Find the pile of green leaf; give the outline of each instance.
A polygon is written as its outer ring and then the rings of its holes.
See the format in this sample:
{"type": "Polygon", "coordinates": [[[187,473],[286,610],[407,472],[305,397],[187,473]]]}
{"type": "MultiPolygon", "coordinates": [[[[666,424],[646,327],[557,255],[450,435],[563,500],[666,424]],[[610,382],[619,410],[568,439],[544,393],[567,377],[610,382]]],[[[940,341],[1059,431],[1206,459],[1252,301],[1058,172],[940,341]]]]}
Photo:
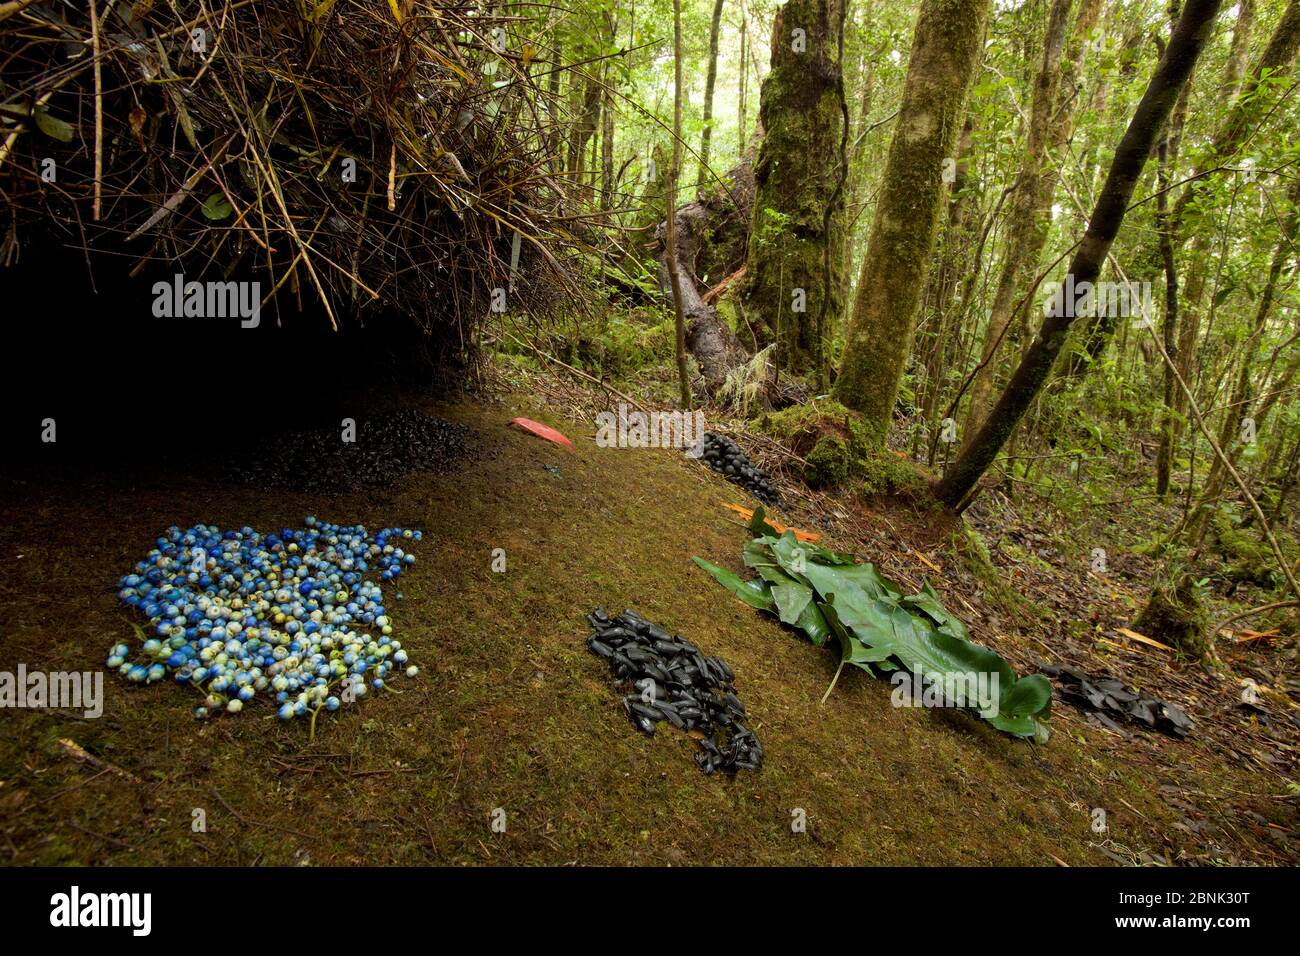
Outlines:
{"type": "Polygon", "coordinates": [[[969,641],[966,626],[945,609],[928,582],[921,593],[906,596],[871,565],[798,539],[791,530],[781,534],[764,520],[764,510],[759,507],[748,528],[756,537],[744,546],[744,564],[760,575],[749,582],[696,556],[693,560],[750,607],[776,615],[782,623],[795,627],[818,646],[834,635],[841,652],[841,663],[825,696],[829,695],[846,663],[872,673],[902,668],[948,686],[971,675],[998,675],[997,710],[975,711],[1000,731],[1045,742],[1049,734],[1045,723],[1051,704],[1051,684],[1042,674],[1019,678],[1001,656],[969,641]]]}

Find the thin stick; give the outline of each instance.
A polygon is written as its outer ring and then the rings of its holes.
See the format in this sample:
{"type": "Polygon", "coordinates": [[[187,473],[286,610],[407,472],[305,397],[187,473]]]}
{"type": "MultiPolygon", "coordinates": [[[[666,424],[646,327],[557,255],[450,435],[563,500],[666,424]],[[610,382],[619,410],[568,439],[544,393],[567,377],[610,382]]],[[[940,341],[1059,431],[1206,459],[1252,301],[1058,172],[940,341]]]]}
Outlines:
{"type": "Polygon", "coordinates": [[[395,200],[396,151],[396,144],[393,143],[390,150],[390,165],[387,186],[387,208],[389,212],[394,212],[396,207],[395,200]]]}
{"type": "Polygon", "coordinates": [[[101,213],[103,150],[103,99],[99,20],[95,0],[88,0],[92,31],[93,71],[95,94],[95,140],[92,221],[99,222],[101,213]]]}
{"type": "Polygon", "coordinates": [[[31,5],[37,0],[11,0],[0,5],[0,22],[19,12],[31,5]]]}
{"type": "Polygon", "coordinates": [[[1290,601],[1276,602],[1256,607],[1226,618],[1211,631],[1210,638],[1212,639],[1228,625],[1237,621],[1271,610],[1289,607],[1300,607],[1300,601],[1290,601]]]}

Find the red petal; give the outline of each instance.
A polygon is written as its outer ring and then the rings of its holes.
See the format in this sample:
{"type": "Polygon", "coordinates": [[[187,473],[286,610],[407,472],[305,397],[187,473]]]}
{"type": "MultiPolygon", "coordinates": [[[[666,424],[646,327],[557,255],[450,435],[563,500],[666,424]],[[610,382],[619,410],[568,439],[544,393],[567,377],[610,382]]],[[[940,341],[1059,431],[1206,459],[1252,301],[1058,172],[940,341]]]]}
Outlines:
{"type": "Polygon", "coordinates": [[[573,443],[568,438],[558,431],[545,425],[526,418],[518,417],[511,420],[510,424],[523,429],[537,436],[557,444],[573,447],[573,443]]]}

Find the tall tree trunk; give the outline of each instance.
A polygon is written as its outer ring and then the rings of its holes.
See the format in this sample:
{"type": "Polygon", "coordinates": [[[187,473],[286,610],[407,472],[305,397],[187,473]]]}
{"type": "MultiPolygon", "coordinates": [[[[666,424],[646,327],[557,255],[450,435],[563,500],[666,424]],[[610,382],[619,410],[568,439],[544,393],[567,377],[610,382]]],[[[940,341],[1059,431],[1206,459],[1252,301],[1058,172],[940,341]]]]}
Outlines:
{"type": "MultiPolygon", "coordinates": [[[[967,280],[973,286],[979,267],[981,245],[971,248],[971,239],[982,230],[982,223],[971,213],[979,211],[973,198],[974,190],[968,189],[970,152],[973,134],[973,119],[968,116],[958,140],[954,181],[938,253],[939,271],[930,281],[930,325],[933,329],[917,347],[924,357],[924,375],[920,389],[921,421],[932,423],[937,402],[943,386],[943,370],[953,368],[950,360],[957,346],[957,331],[967,307],[967,280]]],[[[916,448],[922,438],[918,430],[916,448]]]]}
{"type": "Polygon", "coordinates": [[[562,128],[559,116],[560,112],[560,83],[563,72],[563,51],[561,38],[557,34],[554,38],[554,59],[550,65],[551,71],[547,79],[547,94],[548,111],[551,127],[548,137],[548,148],[552,158],[551,165],[553,172],[560,172],[563,159],[561,147],[562,128]]]}
{"type": "Polygon", "coordinates": [[[603,211],[613,208],[613,196],[615,188],[614,157],[614,136],[615,132],[614,101],[612,92],[606,91],[602,113],[601,154],[601,184],[600,207],[603,211]]]}
{"type": "MultiPolygon", "coordinates": [[[[1276,296],[1278,282],[1289,261],[1293,258],[1300,214],[1300,179],[1289,190],[1288,200],[1292,206],[1284,221],[1280,238],[1271,263],[1267,279],[1258,301],[1254,327],[1243,351],[1237,377],[1228,401],[1217,441],[1234,467],[1244,447],[1240,434],[1242,421],[1249,416],[1251,386],[1255,364],[1252,360],[1265,331],[1276,296]]],[[[1189,530],[1188,539],[1193,548],[1198,547],[1208,527],[1210,517],[1222,492],[1226,477],[1226,469],[1221,459],[1216,456],[1206,477],[1200,503],[1189,530]]],[[[1256,433],[1262,423],[1257,415],[1253,420],[1256,433]]]]}
{"type": "MultiPolygon", "coordinates": [[[[1243,144],[1254,123],[1267,110],[1269,97],[1254,96],[1265,76],[1276,76],[1290,67],[1300,47],[1300,0],[1289,1],[1266,47],[1234,101],[1224,122],[1218,129],[1205,155],[1196,168],[1197,173],[1182,190],[1170,215],[1169,227],[1175,236],[1182,237],[1181,228],[1186,211],[1202,190],[1206,171],[1230,163],[1243,144]]],[[[1098,359],[1107,346],[1114,323],[1111,318],[1091,322],[1084,336],[1082,347],[1066,366],[1066,374],[1077,377],[1090,364],[1098,359]]],[[[1189,279],[1187,301],[1193,301],[1192,284],[1189,279]]],[[[1203,231],[1197,231],[1197,238],[1208,246],[1203,231]]],[[[1194,313],[1189,312],[1188,322],[1195,322],[1194,313]]],[[[1176,251],[1181,243],[1180,237],[1175,243],[1176,251]]]]}
{"type": "Polygon", "coordinates": [[[710,30],[709,53],[703,108],[703,130],[701,135],[700,168],[697,189],[701,189],[710,181],[709,169],[713,119],[713,105],[717,71],[720,25],[725,0],[715,0],[710,30]]]}
{"type": "MultiPolygon", "coordinates": [[[[602,71],[600,130],[601,149],[599,207],[602,211],[612,209],[615,186],[614,159],[614,134],[615,130],[613,84],[611,61],[607,60],[602,71]]],[[[616,44],[618,24],[613,12],[605,11],[604,16],[610,48],[616,44]]]]}
{"type": "MultiPolygon", "coordinates": [[[[843,247],[843,261],[841,277],[843,295],[847,295],[854,257],[854,224],[862,186],[864,162],[850,163],[849,177],[844,187],[845,207],[845,229],[843,247]]],[[[855,151],[864,145],[874,94],[876,57],[866,55],[862,61],[860,94],[858,106],[858,117],[853,131],[855,151]]],[[[863,13],[863,20],[870,20],[873,4],[868,0],[863,13]]]]}
{"type": "MultiPolygon", "coordinates": [[[[990,407],[998,365],[994,358],[1011,325],[1016,298],[1027,291],[1035,275],[1050,226],[1049,210],[1055,180],[1049,152],[1053,124],[1068,122],[1068,104],[1059,103],[1062,55],[1073,0],[1053,0],[1045,31],[1041,64],[1034,84],[1024,157],[1015,185],[1006,230],[1006,250],[984,338],[980,366],[972,382],[970,403],[964,431],[967,441],[976,434],[990,407]]],[[[1073,37],[1081,48],[1083,39],[1076,31],[1073,37]]]]}
{"type": "Polygon", "coordinates": [[[567,168],[574,183],[583,183],[585,179],[586,163],[586,146],[596,131],[602,96],[601,85],[595,76],[587,74],[579,96],[575,87],[579,112],[571,128],[567,168]]]}
{"type": "MultiPolygon", "coordinates": [[[[1158,159],[1156,228],[1159,253],[1165,277],[1165,304],[1162,331],[1164,349],[1174,362],[1163,364],[1163,392],[1156,469],[1156,493],[1161,499],[1168,493],[1178,434],[1176,428],[1178,391],[1176,387],[1176,376],[1178,356],[1178,330],[1180,321],[1179,284],[1175,253],[1175,238],[1169,222],[1168,194],[1172,171],[1176,168],[1192,85],[1189,80],[1182,90],[1166,135],[1161,142],[1158,159]]],[[[1179,0],[1170,0],[1171,32],[1175,28],[1179,0]]],[[[1163,57],[1164,44],[1161,39],[1160,48],[1163,57]]]]}
{"type": "MultiPolygon", "coordinates": [[[[1190,384],[1205,283],[1204,267],[1207,262],[1210,239],[1208,231],[1200,231],[1193,237],[1187,260],[1187,293],[1181,307],[1178,351],[1175,356],[1179,374],[1190,384]]],[[[1240,96],[1245,75],[1251,36],[1255,22],[1255,0],[1240,0],[1238,16],[1233,28],[1232,42],[1219,97],[1220,105],[1226,109],[1240,96]]],[[[1177,448],[1187,408],[1185,395],[1179,390],[1175,392],[1171,445],[1177,448]]]]}
{"type": "Polygon", "coordinates": [[[744,156],[747,145],[746,126],[748,65],[747,61],[748,29],[748,20],[746,15],[742,12],[740,43],[738,105],[738,154],[744,156]]]}
{"type": "Polygon", "coordinates": [[[825,252],[828,246],[834,273],[842,261],[842,200],[835,200],[840,171],[839,153],[842,127],[838,38],[844,15],[843,0],[790,0],[778,10],[774,23],[770,71],[761,86],[760,120],[765,132],[754,169],[757,190],[741,301],[746,315],[760,323],[766,340],[778,342],[778,362],[797,374],[813,368],[819,352],[815,329],[824,296],[829,297],[827,313],[833,321],[840,311],[838,275],[825,282],[825,252]],[[826,228],[826,210],[830,204],[830,229],[826,228]]]}
{"type": "Polygon", "coordinates": [[[1253,29],[1255,17],[1255,0],[1238,0],[1238,13],[1234,26],[1229,56],[1226,64],[1222,97],[1225,102],[1231,102],[1239,95],[1248,60],[1250,37],[1253,29]]]}
{"type": "Polygon", "coordinates": [[[682,280],[678,258],[676,214],[674,209],[677,186],[679,180],[681,153],[682,73],[681,60],[681,0],[673,0],[674,20],[674,94],[673,151],[667,187],[667,195],[671,198],[668,205],[665,260],[671,287],[675,317],[675,350],[679,378],[680,402],[683,409],[691,409],[692,403],[686,355],[685,326],[682,280]]]}
{"type": "MultiPolygon", "coordinates": [[[[1173,239],[1169,229],[1167,191],[1170,174],[1169,137],[1165,137],[1159,148],[1158,160],[1159,166],[1156,222],[1160,255],[1165,275],[1165,305],[1162,331],[1164,348],[1171,358],[1177,356],[1178,299],[1178,280],[1174,256],[1173,239]]],[[[1156,471],[1156,494],[1162,499],[1168,493],[1174,451],[1175,383],[1174,370],[1167,363],[1163,370],[1163,399],[1156,471]]]]}
{"type": "Polygon", "coordinates": [[[1051,308],[1039,332],[977,436],[954,463],[936,489],[938,498],[953,509],[963,503],[1004,445],[1040,391],[1066,341],[1081,295],[1079,284],[1096,282],[1117,234],[1141,173],[1207,40],[1222,0],[1188,0],[1167,48],[1118,147],[1084,235],[1067,269],[1077,288],[1073,296],[1064,296],[1051,308]]]}
{"type": "Polygon", "coordinates": [[[853,313],[847,327],[841,371],[833,392],[843,404],[862,412],[883,444],[901,379],[911,348],[921,290],[926,287],[938,221],[955,164],[954,145],[963,123],[967,94],[981,60],[985,27],[992,0],[923,0],[914,35],[901,107],[895,128],[857,289],[853,313]]]}

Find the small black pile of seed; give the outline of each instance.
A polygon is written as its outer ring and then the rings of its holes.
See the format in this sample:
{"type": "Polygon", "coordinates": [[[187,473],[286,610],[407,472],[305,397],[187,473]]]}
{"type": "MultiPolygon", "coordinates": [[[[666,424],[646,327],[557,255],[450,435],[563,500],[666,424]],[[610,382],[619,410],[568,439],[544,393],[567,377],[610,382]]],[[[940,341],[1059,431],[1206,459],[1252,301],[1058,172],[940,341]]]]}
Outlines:
{"type": "Polygon", "coordinates": [[[707,736],[697,741],[700,749],[695,760],[706,775],[718,770],[759,769],[764,753],[756,735],[743,724],[747,712],[735,692],[732,669],[720,657],[707,657],[692,643],[627,610],[611,619],[603,607],[587,615],[594,632],[586,639],[590,650],[608,662],[620,684],[635,691],[623,697],[624,708],[635,726],[648,735],[653,735],[657,723],[666,720],[682,731],[698,730],[707,736]]]}
{"type": "Polygon", "coordinates": [[[738,445],[726,437],[713,432],[704,432],[702,458],[710,468],[743,487],[765,505],[779,505],[779,495],[769,476],[763,471],[752,464],[748,457],[738,445]]]}
{"type": "Polygon", "coordinates": [[[412,472],[440,473],[446,472],[470,454],[470,429],[411,408],[356,420],[355,441],[344,442],[341,420],[339,425],[291,432],[258,442],[248,454],[228,467],[227,477],[252,483],[282,486],[311,491],[339,491],[351,488],[385,486],[412,472]]]}

